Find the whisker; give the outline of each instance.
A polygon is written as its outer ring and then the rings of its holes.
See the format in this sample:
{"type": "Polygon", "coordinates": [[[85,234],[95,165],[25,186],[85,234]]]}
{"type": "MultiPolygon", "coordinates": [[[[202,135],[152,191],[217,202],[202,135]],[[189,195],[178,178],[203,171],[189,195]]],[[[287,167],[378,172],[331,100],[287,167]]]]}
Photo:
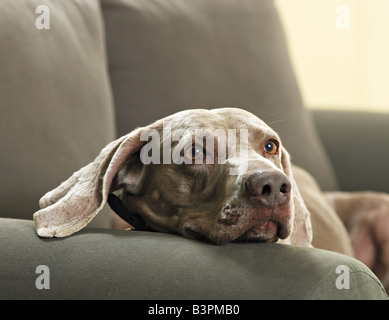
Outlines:
{"type": "Polygon", "coordinates": [[[286,121],[286,119],[278,119],[280,120],[275,120],[269,123],[266,123],[270,126],[275,123],[286,121]]]}

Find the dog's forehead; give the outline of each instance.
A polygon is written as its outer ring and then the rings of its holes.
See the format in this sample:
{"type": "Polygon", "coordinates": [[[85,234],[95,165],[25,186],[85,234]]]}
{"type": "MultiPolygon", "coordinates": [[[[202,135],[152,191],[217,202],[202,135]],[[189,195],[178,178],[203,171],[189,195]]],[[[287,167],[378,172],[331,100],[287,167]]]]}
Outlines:
{"type": "Polygon", "coordinates": [[[211,110],[201,109],[197,109],[187,110],[177,113],[170,117],[169,121],[173,129],[182,129],[184,128],[189,130],[198,129],[222,129],[226,130],[231,129],[246,129],[250,132],[260,132],[266,135],[276,134],[266,123],[251,113],[247,111],[237,108],[220,108],[211,110]]]}

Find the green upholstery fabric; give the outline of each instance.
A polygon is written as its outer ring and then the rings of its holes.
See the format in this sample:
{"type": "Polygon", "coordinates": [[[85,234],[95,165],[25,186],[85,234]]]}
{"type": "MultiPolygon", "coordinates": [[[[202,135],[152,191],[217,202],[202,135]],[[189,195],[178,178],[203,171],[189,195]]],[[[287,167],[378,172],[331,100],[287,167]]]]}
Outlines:
{"type": "Polygon", "coordinates": [[[313,126],[309,113],[304,109],[296,80],[291,65],[281,24],[272,0],[248,0],[244,1],[228,0],[101,0],[106,29],[109,70],[116,107],[116,116],[119,135],[126,134],[136,127],[146,125],[169,114],[188,108],[211,108],[231,106],[244,108],[260,117],[278,132],[296,164],[306,169],[316,178],[323,189],[336,189],[336,180],[329,161],[313,126]]]}
{"type": "Polygon", "coordinates": [[[368,268],[358,261],[343,255],[323,250],[275,244],[243,243],[235,243],[219,246],[212,245],[169,234],[133,231],[119,231],[96,229],[85,229],[67,238],[55,239],[41,239],[37,236],[32,222],[20,220],[2,218],[0,222],[0,242],[5,245],[0,246],[0,269],[0,299],[388,299],[380,283],[368,268]],[[335,272],[338,265],[347,265],[350,270],[350,289],[337,289],[335,283],[338,276],[335,272]],[[35,282],[38,276],[35,272],[38,265],[46,265],[50,272],[50,289],[36,289],[35,282]]]}
{"type": "MultiPolygon", "coordinates": [[[[74,1],[64,0],[1,0],[0,5],[0,94],[1,98],[0,137],[0,216],[28,219],[32,219],[32,214],[37,210],[40,197],[69,177],[72,173],[93,160],[101,149],[110,141],[114,139],[114,120],[112,99],[107,71],[103,23],[99,2],[87,0],[74,1]],[[34,24],[40,15],[34,12],[39,5],[45,5],[50,11],[50,29],[37,29],[34,24]]],[[[108,215],[101,214],[93,223],[101,227],[109,225],[108,215]]]]}

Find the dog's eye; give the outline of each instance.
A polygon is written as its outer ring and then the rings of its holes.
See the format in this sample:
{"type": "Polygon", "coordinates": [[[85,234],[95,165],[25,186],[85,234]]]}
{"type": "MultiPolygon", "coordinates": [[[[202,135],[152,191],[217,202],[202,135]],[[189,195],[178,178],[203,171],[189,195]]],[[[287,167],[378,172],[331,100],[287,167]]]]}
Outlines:
{"type": "Polygon", "coordinates": [[[193,145],[191,146],[185,150],[185,155],[187,159],[194,160],[199,159],[203,157],[203,149],[201,146],[197,145],[193,145]]]}
{"type": "Polygon", "coordinates": [[[267,141],[264,147],[264,151],[269,154],[272,155],[273,155],[277,154],[278,150],[278,143],[274,140],[270,140],[268,141],[267,141]]]}

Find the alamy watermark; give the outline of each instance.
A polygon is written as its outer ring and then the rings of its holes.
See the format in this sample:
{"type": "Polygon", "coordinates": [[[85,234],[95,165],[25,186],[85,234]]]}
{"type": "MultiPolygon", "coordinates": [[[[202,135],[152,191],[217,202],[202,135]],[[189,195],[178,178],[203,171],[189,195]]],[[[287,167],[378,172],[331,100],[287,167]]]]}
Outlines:
{"type": "Polygon", "coordinates": [[[50,271],[48,266],[44,265],[40,265],[36,267],[35,273],[40,275],[36,278],[35,285],[38,290],[46,289],[50,289],[50,271]]]}
{"type": "MultiPolygon", "coordinates": [[[[176,164],[214,164],[216,158],[218,164],[227,164],[227,159],[236,158],[247,159],[248,151],[248,129],[225,129],[203,129],[183,130],[185,129],[172,130],[170,122],[164,122],[162,137],[157,129],[147,129],[142,131],[140,138],[141,141],[148,141],[142,148],[140,154],[140,159],[143,164],[160,164],[162,159],[162,164],[171,164],[172,162],[176,164]],[[215,154],[215,140],[217,140],[217,151],[215,154]],[[239,144],[239,154],[237,149],[239,144]]],[[[237,175],[247,171],[247,161],[241,161],[239,164],[239,170],[231,165],[230,172],[231,175],[237,175]]]]}
{"type": "Polygon", "coordinates": [[[344,265],[338,265],[335,271],[336,274],[340,274],[336,279],[335,284],[337,289],[341,290],[344,289],[350,289],[350,271],[348,266],[344,265]]]}
{"type": "Polygon", "coordinates": [[[39,5],[38,7],[37,5],[35,12],[36,14],[40,14],[36,19],[35,23],[35,27],[39,30],[46,29],[50,29],[50,10],[48,6],[44,5],[39,5]]]}
{"type": "Polygon", "coordinates": [[[337,16],[336,21],[336,28],[342,30],[346,30],[350,29],[350,9],[348,6],[344,5],[341,5],[337,6],[335,11],[337,16]]]}

